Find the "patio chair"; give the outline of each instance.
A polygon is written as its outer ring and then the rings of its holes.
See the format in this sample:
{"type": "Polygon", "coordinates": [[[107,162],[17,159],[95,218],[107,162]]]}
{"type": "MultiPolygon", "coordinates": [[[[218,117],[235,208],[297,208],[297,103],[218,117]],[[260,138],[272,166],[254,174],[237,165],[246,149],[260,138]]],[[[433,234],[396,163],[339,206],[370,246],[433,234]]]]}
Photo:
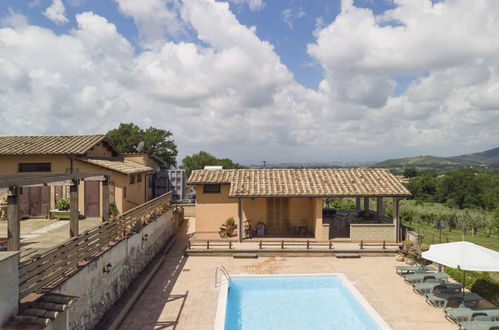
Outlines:
{"type": "MultiPolygon", "coordinates": [[[[462,293],[444,293],[440,292],[442,293],[436,294],[430,293],[425,295],[426,299],[426,302],[435,307],[440,308],[447,308],[450,302],[454,302],[459,303],[463,302],[463,297],[462,293]]],[[[482,298],[482,297],[475,293],[464,293],[464,303],[468,304],[472,304],[476,307],[482,298]]]]}
{"type": "Polygon", "coordinates": [[[473,308],[462,304],[457,308],[452,308],[444,310],[445,316],[447,319],[455,323],[471,321],[474,318],[481,315],[490,317],[493,320],[499,320],[499,308],[495,307],[496,308],[473,308]]]}
{"type": "Polygon", "coordinates": [[[453,292],[457,290],[461,290],[463,286],[459,283],[454,283],[442,282],[436,279],[430,279],[425,282],[421,283],[413,283],[413,290],[417,293],[421,295],[430,294],[428,293],[433,293],[437,291],[453,292]]]}
{"type": "Polygon", "coordinates": [[[473,321],[461,322],[458,324],[460,328],[461,329],[466,330],[464,329],[483,330],[499,329],[499,321],[492,320],[491,317],[481,315],[474,318],[473,321]]]}
{"type": "Polygon", "coordinates": [[[449,279],[449,275],[443,272],[436,273],[422,272],[417,272],[413,274],[402,275],[403,278],[404,276],[404,281],[409,284],[424,282],[426,282],[431,279],[433,279],[441,281],[446,281],[449,279]]]}
{"type": "Polygon", "coordinates": [[[436,271],[435,267],[430,266],[418,265],[415,265],[411,266],[397,266],[396,269],[396,273],[400,275],[408,274],[413,273],[420,271],[421,272],[425,272],[436,271]]]}

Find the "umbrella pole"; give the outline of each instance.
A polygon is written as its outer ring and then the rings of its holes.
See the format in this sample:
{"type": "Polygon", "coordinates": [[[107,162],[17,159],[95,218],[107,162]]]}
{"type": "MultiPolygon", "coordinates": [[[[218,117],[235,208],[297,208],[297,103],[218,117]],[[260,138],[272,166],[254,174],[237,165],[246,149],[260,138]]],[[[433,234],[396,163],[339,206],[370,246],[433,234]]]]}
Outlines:
{"type": "Polygon", "coordinates": [[[462,304],[465,305],[465,299],[464,301],[465,295],[465,290],[466,276],[466,272],[467,271],[463,270],[463,280],[462,297],[462,304]]]}

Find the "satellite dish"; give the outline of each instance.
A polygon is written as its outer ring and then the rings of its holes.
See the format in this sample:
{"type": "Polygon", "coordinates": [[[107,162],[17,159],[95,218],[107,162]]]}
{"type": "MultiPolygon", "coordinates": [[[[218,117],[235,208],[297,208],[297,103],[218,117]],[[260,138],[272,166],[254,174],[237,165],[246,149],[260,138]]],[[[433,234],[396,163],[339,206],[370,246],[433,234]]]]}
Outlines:
{"type": "Polygon", "coordinates": [[[139,153],[143,151],[142,150],[144,149],[144,141],[140,141],[138,145],[135,148],[139,153]]]}

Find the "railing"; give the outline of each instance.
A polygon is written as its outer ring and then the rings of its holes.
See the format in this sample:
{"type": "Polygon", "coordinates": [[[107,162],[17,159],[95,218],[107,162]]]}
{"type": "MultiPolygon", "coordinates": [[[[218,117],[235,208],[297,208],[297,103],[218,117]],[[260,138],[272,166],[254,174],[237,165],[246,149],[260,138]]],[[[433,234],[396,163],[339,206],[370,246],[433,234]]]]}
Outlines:
{"type": "Polygon", "coordinates": [[[44,288],[51,287],[77,270],[79,266],[84,265],[112,244],[138,231],[141,227],[154,220],[171,208],[171,193],[167,193],[132,209],[97,227],[89,230],[49,250],[23,261],[19,265],[19,295],[21,299],[31,293],[40,293],[44,288]]]}
{"type": "MultiPolygon", "coordinates": [[[[283,250],[287,248],[295,248],[316,249],[318,248],[330,250],[334,249],[333,242],[332,240],[325,241],[305,240],[261,240],[257,241],[247,242],[243,244],[257,244],[260,251],[266,248],[279,249],[283,250]]],[[[188,243],[188,250],[193,250],[197,248],[216,249],[222,249],[227,248],[230,250],[234,248],[234,242],[230,240],[219,240],[216,239],[212,240],[190,240],[188,243]]]]}
{"type": "Polygon", "coordinates": [[[225,276],[227,280],[230,280],[230,276],[227,270],[224,266],[218,266],[215,271],[215,287],[219,286],[218,285],[218,273],[219,271],[225,276]]]}

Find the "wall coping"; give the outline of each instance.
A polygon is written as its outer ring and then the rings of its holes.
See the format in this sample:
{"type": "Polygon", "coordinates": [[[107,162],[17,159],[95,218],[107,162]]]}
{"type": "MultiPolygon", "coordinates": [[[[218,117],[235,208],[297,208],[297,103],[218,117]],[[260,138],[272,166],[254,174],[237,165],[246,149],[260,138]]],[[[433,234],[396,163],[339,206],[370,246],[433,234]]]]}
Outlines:
{"type": "Polygon", "coordinates": [[[21,253],[19,252],[21,251],[1,251],[0,254],[0,262],[4,260],[8,259],[21,253]]]}
{"type": "Polygon", "coordinates": [[[351,227],[392,227],[395,225],[393,224],[350,224],[351,227]]]}

